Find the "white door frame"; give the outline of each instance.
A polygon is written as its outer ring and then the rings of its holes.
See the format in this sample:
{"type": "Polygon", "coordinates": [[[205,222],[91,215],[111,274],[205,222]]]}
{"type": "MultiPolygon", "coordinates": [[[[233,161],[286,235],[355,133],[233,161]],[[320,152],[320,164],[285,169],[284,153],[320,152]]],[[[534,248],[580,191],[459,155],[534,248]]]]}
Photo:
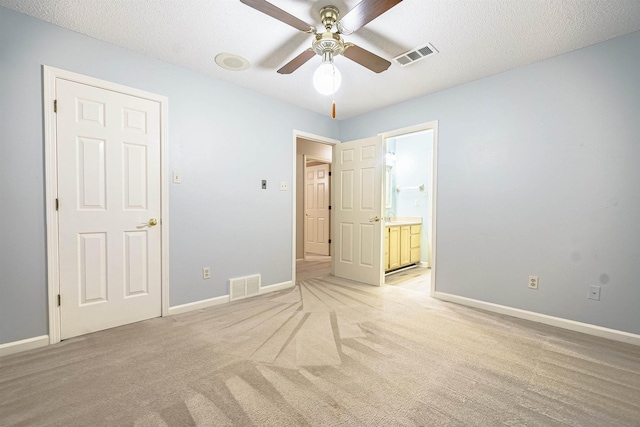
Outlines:
{"type": "MultiPolygon", "coordinates": [[[[297,200],[297,138],[301,138],[325,144],[332,145],[338,144],[342,141],[294,129],[293,131],[292,154],[292,168],[293,172],[292,183],[292,246],[292,286],[295,286],[296,282],[296,252],[297,248],[296,235],[297,228],[296,224],[297,220],[296,204],[297,200]]],[[[332,251],[332,246],[330,246],[330,255],[332,251]]],[[[330,181],[330,186],[332,185],[330,181]]]]}
{"type": "Polygon", "coordinates": [[[428,130],[433,130],[433,142],[432,165],[431,196],[432,218],[430,226],[431,230],[430,236],[431,250],[431,260],[430,264],[431,272],[431,283],[430,296],[435,298],[436,286],[436,269],[437,265],[436,258],[436,241],[437,191],[437,175],[438,131],[438,120],[428,122],[407,127],[391,131],[380,133],[383,139],[386,149],[386,139],[428,130]]]}
{"type": "Polygon", "coordinates": [[[56,79],[60,78],[71,81],[158,102],[160,106],[160,118],[161,218],[161,292],[162,317],[169,314],[169,225],[167,164],[168,146],[168,97],[158,95],[114,83],[43,65],[44,135],[45,161],[47,261],[48,309],[49,331],[49,343],[54,344],[60,342],[60,312],[58,304],[59,283],[58,225],[56,208],[57,188],[57,157],[56,122],[54,110],[54,101],[56,97],[56,79]]]}
{"type": "MultiPolygon", "coordinates": [[[[306,236],[307,232],[306,227],[306,214],[307,210],[306,205],[307,190],[306,186],[307,178],[306,174],[307,170],[307,161],[313,161],[329,165],[329,169],[331,169],[332,162],[325,159],[318,158],[311,156],[307,156],[306,153],[303,157],[303,198],[304,202],[303,206],[304,212],[304,217],[305,223],[302,229],[303,237],[303,259],[307,260],[306,259],[307,249],[307,240],[306,236]]],[[[331,189],[331,179],[329,176],[329,186],[328,190],[330,195],[331,189]]],[[[330,226],[330,214],[329,216],[329,228],[330,226]]],[[[330,237],[330,227],[329,229],[329,239],[330,237]]]]}

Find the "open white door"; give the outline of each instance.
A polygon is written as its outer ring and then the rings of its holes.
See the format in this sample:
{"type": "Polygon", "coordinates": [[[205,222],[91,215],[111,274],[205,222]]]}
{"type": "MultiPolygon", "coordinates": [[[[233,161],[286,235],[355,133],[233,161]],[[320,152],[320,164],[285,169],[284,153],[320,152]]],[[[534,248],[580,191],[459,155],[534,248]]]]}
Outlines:
{"type": "Polygon", "coordinates": [[[332,194],[332,235],[335,240],[333,245],[332,270],[333,275],[381,287],[383,283],[382,257],[383,253],[382,227],[383,229],[382,178],[384,163],[382,136],[369,138],[337,144],[334,149],[332,194]]]}

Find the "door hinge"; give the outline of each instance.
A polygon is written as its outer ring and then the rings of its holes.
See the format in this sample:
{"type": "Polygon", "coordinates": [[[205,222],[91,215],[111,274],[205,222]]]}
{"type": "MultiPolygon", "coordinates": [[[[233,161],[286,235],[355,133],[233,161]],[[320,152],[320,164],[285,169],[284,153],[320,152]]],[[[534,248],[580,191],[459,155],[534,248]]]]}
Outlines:
{"type": "Polygon", "coordinates": [[[331,244],[331,239],[328,239],[328,243],[331,244]]]}
{"type": "Polygon", "coordinates": [[[59,201],[57,197],[55,200],[55,210],[58,211],[59,209],[59,201]]]}
{"type": "Polygon", "coordinates": [[[331,170],[330,172],[329,170],[328,175],[331,176],[332,174],[331,170]]]}
{"type": "Polygon", "coordinates": [[[54,100],[53,104],[54,108],[54,113],[57,113],[57,100],[54,100]]]}
{"type": "Polygon", "coordinates": [[[61,306],[61,295],[59,294],[58,293],[57,298],[58,306],[61,306]]]}
{"type": "Polygon", "coordinates": [[[329,204],[328,209],[331,210],[332,208],[331,204],[330,206],[329,204]]]}

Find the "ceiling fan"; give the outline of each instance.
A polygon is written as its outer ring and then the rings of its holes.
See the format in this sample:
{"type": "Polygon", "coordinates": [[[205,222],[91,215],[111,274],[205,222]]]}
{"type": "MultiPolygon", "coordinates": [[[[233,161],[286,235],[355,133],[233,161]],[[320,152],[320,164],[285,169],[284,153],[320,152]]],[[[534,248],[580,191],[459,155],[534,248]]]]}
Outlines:
{"type": "Polygon", "coordinates": [[[318,91],[326,95],[334,93],[339,85],[336,79],[340,74],[333,65],[333,56],[342,55],[376,73],[380,73],[388,69],[391,63],[385,59],[352,43],[344,42],[342,35],[350,35],[403,0],[363,0],[341,18],[339,10],[335,6],[329,5],[322,7],[319,13],[325,31],[319,33],[316,28],[283,10],[264,0],[239,0],[244,4],[291,26],[299,30],[313,35],[312,47],[307,49],[276,71],[281,74],[290,74],[317,54],[324,58],[321,67],[328,65],[324,73],[325,81],[331,80],[325,94],[316,83],[316,76],[320,71],[320,67],[314,76],[314,85],[318,91]],[[335,25],[336,30],[332,31],[335,25]]]}

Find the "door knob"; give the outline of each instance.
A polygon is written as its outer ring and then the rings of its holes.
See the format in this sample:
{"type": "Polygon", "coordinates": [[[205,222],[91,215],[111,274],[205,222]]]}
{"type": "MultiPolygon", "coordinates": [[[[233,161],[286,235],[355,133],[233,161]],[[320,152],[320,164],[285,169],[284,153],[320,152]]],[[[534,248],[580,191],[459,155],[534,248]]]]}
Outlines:
{"type": "Polygon", "coordinates": [[[370,218],[369,221],[370,222],[378,222],[382,219],[380,217],[376,216],[374,218],[370,218]]]}
{"type": "Polygon", "coordinates": [[[152,218],[148,221],[148,225],[151,227],[156,226],[158,222],[157,219],[153,218],[152,218]]]}

